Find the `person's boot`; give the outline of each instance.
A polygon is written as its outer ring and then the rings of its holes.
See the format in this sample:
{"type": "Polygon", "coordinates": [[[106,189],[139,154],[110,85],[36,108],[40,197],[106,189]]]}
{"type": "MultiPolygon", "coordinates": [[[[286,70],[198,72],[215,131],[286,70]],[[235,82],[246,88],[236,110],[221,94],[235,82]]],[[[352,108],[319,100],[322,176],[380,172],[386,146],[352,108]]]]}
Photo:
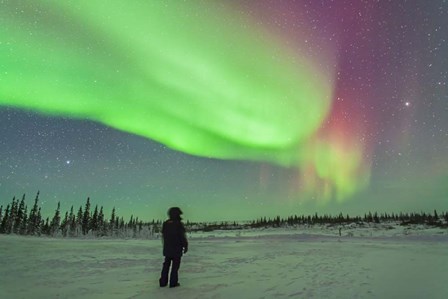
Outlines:
{"type": "Polygon", "coordinates": [[[176,283],[172,285],[171,286],[171,283],[169,287],[171,288],[178,287],[181,285],[178,283],[176,283]]]}
{"type": "Polygon", "coordinates": [[[166,287],[167,286],[167,282],[161,278],[160,277],[159,282],[160,287],[166,287]]]}

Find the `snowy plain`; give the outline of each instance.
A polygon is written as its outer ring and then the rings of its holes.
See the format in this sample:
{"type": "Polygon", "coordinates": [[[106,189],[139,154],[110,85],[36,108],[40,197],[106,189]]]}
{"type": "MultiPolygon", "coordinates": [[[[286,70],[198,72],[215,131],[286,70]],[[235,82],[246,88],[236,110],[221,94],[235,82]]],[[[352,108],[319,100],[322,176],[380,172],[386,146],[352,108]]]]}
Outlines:
{"type": "Polygon", "coordinates": [[[159,288],[158,282],[162,261],[160,240],[70,239],[27,237],[0,235],[0,298],[217,298],[379,298],[448,298],[448,230],[422,227],[405,228],[397,226],[367,227],[344,227],[340,238],[338,228],[318,227],[314,226],[285,229],[265,229],[241,231],[221,231],[189,234],[190,250],[183,258],[180,271],[180,288],[159,288]]]}

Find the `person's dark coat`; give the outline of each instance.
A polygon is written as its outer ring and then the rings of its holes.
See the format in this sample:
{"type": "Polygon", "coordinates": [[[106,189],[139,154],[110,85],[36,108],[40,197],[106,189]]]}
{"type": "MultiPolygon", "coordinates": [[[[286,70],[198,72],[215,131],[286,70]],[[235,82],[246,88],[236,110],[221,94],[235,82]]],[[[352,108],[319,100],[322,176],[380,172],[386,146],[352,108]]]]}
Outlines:
{"type": "Polygon", "coordinates": [[[185,253],[188,249],[188,242],[186,236],[185,228],[181,221],[176,219],[169,219],[163,223],[162,229],[163,241],[163,255],[166,257],[181,257],[183,253],[185,253]]]}

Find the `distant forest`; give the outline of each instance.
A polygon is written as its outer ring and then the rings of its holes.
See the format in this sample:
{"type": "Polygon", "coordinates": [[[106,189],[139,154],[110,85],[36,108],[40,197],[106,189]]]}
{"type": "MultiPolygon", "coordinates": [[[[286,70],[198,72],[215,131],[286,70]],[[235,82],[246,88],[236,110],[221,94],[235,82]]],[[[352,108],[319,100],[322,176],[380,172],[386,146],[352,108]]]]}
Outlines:
{"type": "MultiPolygon", "coordinates": [[[[83,209],[82,205],[75,213],[74,206],[62,216],[59,202],[52,218],[48,217],[44,220],[41,214],[41,208],[39,204],[39,191],[35,197],[34,203],[29,213],[24,194],[21,200],[13,198],[11,203],[4,208],[0,205],[0,234],[7,234],[61,237],[107,237],[130,238],[151,238],[158,237],[163,221],[157,220],[145,222],[131,216],[129,220],[125,220],[117,215],[114,207],[111,212],[110,218],[106,218],[102,206],[98,208],[96,204],[94,210],[88,197],[83,209]]],[[[418,224],[441,227],[448,227],[448,212],[439,213],[435,209],[433,213],[376,213],[366,213],[363,217],[359,216],[352,217],[341,213],[337,215],[303,215],[299,216],[295,215],[284,218],[278,216],[272,219],[264,217],[251,221],[241,223],[237,222],[194,222],[186,221],[185,225],[188,232],[200,231],[233,230],[255,228],[293,227],[303,225],[336,225],[341,226],[354,223],[360,225],[368,223],[389,223],[393,222],[402,225],[418,224]]]]}

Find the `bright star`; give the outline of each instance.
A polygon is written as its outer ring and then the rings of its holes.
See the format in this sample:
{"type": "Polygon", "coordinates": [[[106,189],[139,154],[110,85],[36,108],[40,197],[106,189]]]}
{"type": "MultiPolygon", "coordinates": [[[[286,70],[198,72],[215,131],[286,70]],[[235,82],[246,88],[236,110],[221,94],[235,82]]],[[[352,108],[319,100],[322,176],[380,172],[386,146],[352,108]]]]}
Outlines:
{"type": "Polygon", "coordinates": [[[405,102],[405,106],[410,106],[410,102],[405,102]]]}

